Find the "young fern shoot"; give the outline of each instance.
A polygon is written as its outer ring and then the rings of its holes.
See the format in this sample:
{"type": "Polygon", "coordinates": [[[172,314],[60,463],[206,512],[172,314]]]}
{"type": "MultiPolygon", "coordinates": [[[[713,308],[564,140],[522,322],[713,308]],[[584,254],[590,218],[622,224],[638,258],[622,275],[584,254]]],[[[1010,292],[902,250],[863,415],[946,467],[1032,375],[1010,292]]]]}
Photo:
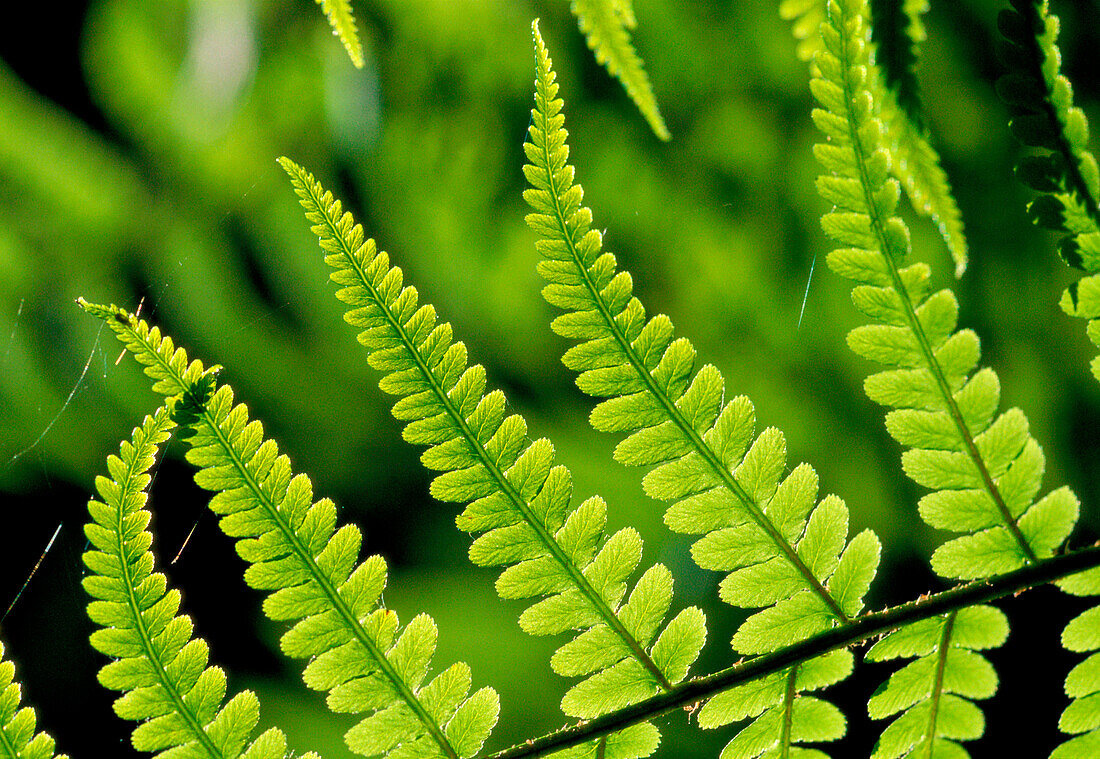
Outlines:
{"type": "MultiPolygon", "coordinates": [[[[807,464],[786,474],[785,440],[779,430],[767,429],[754,439],[755,416],[751,402],[742,396],[724,403],[724,380],[716,368],[707,364],[695,372],[695,351],[686,339],[674,339],[672,323],[664,314],[647,319],[626,272],[615,273],[615,256],[601,251],[602,235],[592,228],[592,213],[581,205],[583,193],[569,164],[562,105],[549,56],[536,24],[536,90],[524,170],[531,187],[523,195],[535,211],[526,220],[539,236],[539,273],[550,282],[542,292],[548,302],[567,311],[551,324],[556,333],[579,342],[565,354],[564,364],[580,373],[576,384],[587,394],[605,398],[590,415],[597,430],[632,433],[616,447],[615,458],[622,464],[653,467],[642,483],[652,498],[673,502],[664,519],[675,532],[704,535],[692,548],[693,557],[702,568],[729,572],[719,588],[722,599],[738,607],[762,610],[750,616],[733,637],[733,648],[744,655],[765,654],[855,618],[875,572],[881,547],[870,530],[847,542],[848,512],[842,500],[830,495],[817,502],[817,476],[807,464]]],[[[700,712],[700,724],[708,728],[756,717],[727,747],[722,757],[755,757],[774,749],[786,755],[796,743],[834,740],[844,734],[844,717],[830,703],[801,695],[845,679],[852,669],[851,655],[843,650],[716,696],[700,712]]]]}
{"type": "MultiPolygon", "coordinates": [[[[461,530],[478,535],[469,552],[471,561],[480,566],[504,566],[495,588],[503,599],[543,598],[522,612],[520,626],[531,635],[552,635],[575,629],[582,632],[555,652],[551,666],[560,675],[585,678],[566,693],[561,708],[569,717],[595,718],[665,691],[684,679],[705,641],[705,617],[698,608],[689,607],[664,624],[672,599],[672,573],[660,563],[648,568],[627,595],[627,580],[641,561],[642,538],[630,527],[605,537],[606,505],[597,495],[574,507],[569,469],[553,463],[554,448],[548,439],[528,441],[526,421],[519,414],[507,415],[504,395],[498,390],[485,393],[485,371],[480,365],[468,366],[464,343],[453,343],[450,323],[438,324],[433,306],[419,306],[416,288],[404,285],[400,271],[311,174],[284,157],[279,162],[288,173],[331,267],[338,298],[351,307],[344,319],[357,328],[372,367],[384,373],[381,390],[400,397],[392,413],[406,424],[403,435],[408,442],[429,447],[420,458],[427,468],[443,472],[432,481],[431,494],[441,501],[469,503],[455,521],[461,530]]],[[[656,749],[660,734],[652,724],[642,723],[593,743],[573,748],[572,757],[592,753],[610,759],[648,756],[656,749]]]]}
{"type": "MultiPolygon", "coordinates": [[[[1068,488],[1057,489],[1035,503],[1045,465],[1041,449],[1029,433],[1025,415],[1015,408],[998,415],[999,383],[992,369],[974,370],[981,356],[977,337],[971,330],[957,330],[958,303],[949,289],[930,294],[930,267],[921,263],[904,265],[909,254],[908,228],[894,215],[899,193],[897,182],[888,176],[889,159],[876,105],[864,0],[832,0],[822,30],[824,49],[817,57],[812,92],[821,105],[812,116],[828,141],[815,145],[815,154],[828,173],[818,178],[818,191],[835,208],[822,218],[823,229],[844,247],[829,254],[828,265],[840,275],[858,281],[852,299],[859,310],[879,323],[854,329],[847,339],[852,350],[891,368],[868,378],[864,387],[872,400],[893,408],[886,417],[890,435],[909,448],[902,456],[903,469],[915,482],[933,490],[920,500],[920,514],[932,527],[964,534],[941,545],[932,556],[932,569],[950,579],[977,579],[1008,571],[1053,554],[1071,532],[1078,514],[1078,500],[1068,488]]],[[[933,678],[913,709],[926,709],[924,731],[886,731],[876,757],[894,757],[931,751],[940,741],[975,738],[983,731],[979,712],[945,696],[951,691],[973,699],[989,693],[989,687],[950,671],[960,659],[950,653],[956,624],[946,619],[935,654],[948,670],[933,669],[933,678]]],[[[996,641],[1003,616],[983,612],[987,641],[996,641]]],[[[885,687],[900,691],[904,678],[899,671],[885,687]]]]}
{"type": "MultiPolygon", "coordinates": [[[[217,492],[209,504],[225,534],[238,539],[237,552],[250,565],[244,575],[249,586],[269,592],[262,609],[273,621],[297,621],[281,638],[281,650],[290,657],[310,659],[303,676],[308,687],[328,693],[327,704],[335,712],[368,715],[349,730],[344,738],[351,751],[364,756],[386,755],[398,759],[465,759],[476,754],[496,722],[499,706],[496,692],[486,687],[467,697],[472,677],[465,663],[454,664],[425,684],[437,640],[437,627],[428,615],[418,615],[399,633],[398,615],[379,604],[386,581],[386,564],[379,555],[356,564],[361,538],[358,528],[348,524],[336,530],[336,506],[326,498],[313,502],[310,479],[295,474],[273,440],[265,440],[261,423],[249,420],[245,405],[235,405],[229,385],[216,386],[217,367],[207,370],[156,329],[116,308],[80,302],[83,308],[106,322],[154,381],[153,390],[174,401],[174,418],[189,431],[187,460],[199,467],[195,480],[203,488],[217,492]]],[[[109,551],[113,548],[129,559],[135,552],[100,539],[101,527],[88,534],[103,555],[92,552],[89,567],[111,577],[118,576],[120,559],[109,551]]],[[[107,631],[102,636],[113,656],[135,656],[138,646],[120,641],[121,632],[107,631]]],[[[146,674],[116,663],[120,681],[127,689],[152,685],[146,674]]],[[[185,618],[179,618],[163,645],[182,645],[191,630],[185,618]]],[[[163,578],[143,581],[142,593],[163,592],[163,578]]],[[[142,529],[149,517],[129,517],[123,524],[126,530],[142,529]]],[[[177,594],[152,609],[174,613],[177,594]]],[[[246,717],[230,714],[230,726],[236,732],[246,717]]],[[[137,569],[148,575],[152,555],[138,562],[137,569]]],[[[148,536],[134,540],[141,551],[148,547],[148,536]]],[[[133,497],[113,508],[133,508],[133,497]]],[[[196,674],[188,669],[175,677],[183,680],[196,674]]],[[[114,499],[117,488],[111,485],[104,494],[114,499]]],[[[132,700],[143,706],[144,690],[132,700]]],[[[114,475],[123,470],[119,464],[111,464],[114,475]]],[[[101,584],[92,583],[90,591],[100,590],[101,584]]],[[[97,521],[103,510],[92,509],[97,521]]]]}

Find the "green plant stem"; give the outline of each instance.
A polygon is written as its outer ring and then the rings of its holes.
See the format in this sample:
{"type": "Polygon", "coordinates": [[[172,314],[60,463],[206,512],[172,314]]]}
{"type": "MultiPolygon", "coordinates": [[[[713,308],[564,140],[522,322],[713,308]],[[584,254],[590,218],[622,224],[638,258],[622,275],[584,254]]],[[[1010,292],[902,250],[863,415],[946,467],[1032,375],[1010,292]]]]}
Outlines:
{"type": "Polygon", "coordinates": [[[863,642],[881,633],[888,632],[914,622],[988,602],[1089,569],[1100,566],[1100,544],[1037,562],[988,580],[977,581],[881,611],[865,614],[850,623],[813,636],[802,642],[750,660],[713,674],[683,683],[664,693],[615,712],[512,747],[489,756],[484,759],[518,759],[537,756],[614,732],[680,708],[688,707],[719,692],[806,661],[835,650],[863,642]]]}

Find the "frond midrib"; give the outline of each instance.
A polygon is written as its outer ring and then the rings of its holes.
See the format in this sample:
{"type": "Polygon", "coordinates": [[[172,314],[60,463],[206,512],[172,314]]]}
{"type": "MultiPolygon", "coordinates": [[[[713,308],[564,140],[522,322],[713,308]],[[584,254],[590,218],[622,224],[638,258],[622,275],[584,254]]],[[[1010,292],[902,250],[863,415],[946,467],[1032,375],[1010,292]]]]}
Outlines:
{"type": "MultiPolygon", "coordinates": [[[[158,679],[169,695],[176,709],[176,713],[182,716],[197,741],[201,744],[211,757],[224,757],[222,751],[214,743],[185,701],[176,685],[168,675],[165,666],[155,651],[149,631],[134,593],[135,585],[130,563],[125,559],[126,542],[123,536],[125,531],[122,523],[126,517],[122,505],[127,497],[133,494],[132,485],[141,458],[135,454],[128,463],[125,480],[127,487],[120,496],[119,507],[115,509],[115,534],[119,557],[127,593],[128,605],[132,613],[135,627],[141,639],[141,643],[147,658],[154,666],[158,679]]],[[[164,428],[169,429],[174,425],[168,424],[164,428]]]]}
{"type": "Polygon", "coordinates": [[[689,440],[693,447],[721,479],[723,483],[745,506],[751,517],[763,530],[803,577],[812,589],[827,605],[832,613],[846,624],[851,621],[826,589],[764,513],[762,509],[736,481],[707,444],[684,418],[675,403],[659,388],[606,306],[578,252],[560,203],[561,192],[556,183],[548,143],[550,133],[547,114],[539,109],[543,139],[542,150],[555,218],[571,256],[604,321],[648,390],[662,406],[669,417],[689,440]]]}
{"type": "MultiPolygon", "coordinates": [[[[846,118],[848,137],[856,163],[865,206],[880,253],[886,262],[895,290],[898,294],[910,330],[916,339],[926,366],[932,375],[950,416],[966,448],[967,454],[977,469],[985,490],[993,501],[1007,527],[1029,563],[1038,559],[1013,518],[976,445],[974,437],[964,419],[917,314],[898,268],[889,239],[885,232],[885,222],[880,214],[854,120],[846,118]]],[[[851,112],[851,104],[855,102],[855,95],[848,72],[852,62],[849,37],[841,31],[838,36],[844,57],[840,64],[844,74],[842,79],[846,105],[851,112]]]]}
{"type": "Polygon", "coordinates": [[[394,669],[385,655],[375,644],[317,564],[260,486],[227,438],[205,403],[194,397],[189,386],[176,376],[169,363],[162,358],[159,351],[153,349],[152,353],[162,368],[172,376],[202,411],[202,417],[214,432],[222,448],[270,517],[275,523],[298,557],[306,563],[311,577],[321,588],[325,596],[355,637],[369,652],[406,704],[410,707],[444,753],[451,759],[460,759],[446,736],[412,691],[394,669]]]}
{"type": "Polygon", "coordinates": [[[302,182],[329,229],[333,238],[340,244],[344,256],[351,264],[364,287],[370,291],[376,303],[382,304],[382,311],[391,327],[395,330],[414,359],[421,374],[427,381],[453,421],[459,426],[466,441],[474,450],[481,463],[491,475],[500,491],[506,495],[554,558],[565,570],[575,586],[583,593],[605,622],[629,648],[637,661],[655,678],[663,690],[670,691],[673,686],[649,656],[642,645],[627,629],[583,574],[564,553],[555,539],[533,515],[526,501],[517,491],[482,445],[424,360],[418,348],[372,286],[369,279],[328,213],[324,203],[314,193],[312,183],[302,182]]]}
{"type": "Polygon", "coordinates": [[[948,616],[941,633],[935,673],[930,699],[931,703],[927,727],[925,735],[930,754],[932,750],[931,746],[936,737],[936,727],[943,695],[943,684],[947,660],[950,649],[950,642],[958,612],[953,610],[948,616]]]}

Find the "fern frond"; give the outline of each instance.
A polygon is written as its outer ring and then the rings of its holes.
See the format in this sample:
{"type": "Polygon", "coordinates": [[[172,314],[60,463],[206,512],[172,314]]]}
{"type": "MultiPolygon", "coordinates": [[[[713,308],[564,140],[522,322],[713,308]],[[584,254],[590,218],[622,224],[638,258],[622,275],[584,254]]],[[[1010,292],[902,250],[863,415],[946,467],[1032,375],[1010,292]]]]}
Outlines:
{"type": "MultiPolygon", "coordinates": [[[[1035,224],[1064,234],[1058,245],[1059,254],[1069,265],[1092,274],[1067,288],[1059,304],[1068,315],[1088,320],[1087,335],[1094,345],[1100,347],[1100,223],[1100,175],[1095,157],[1088,149],[1088,122],[1082,110],[1073,105],[1072,87],[1060,71],[1061,55],[1056,42],[1059,29],[1058,18],[1048,12],[1047,2],[1014,0],[1012,9],[1003,9],[997,23],[1006,40],[1002,56],[1009,71],[998,83],[998,92],[1014,112],[1009,128],[1022,143],[1041,152],[1022,158],[1015,174],[1026,185],[1041,194],[1028,205],[1028,215],[1035,224]]],[[[1100,381],[1100,356],[1091,361],[1092,374],[1100,381]]]]}
{"type": "MultiPolygon", "coordinates": [[[[464,343],[453,343],[450,323],[438,323],[433,306],[419,306],[416,288],[403,286],[402,271],[390,265],[389,259],[309,173],[284,157],[279,162],[288,173],[333,271],[330,278],[341,287],[336,296],[351,307],[344,319],[361,330],[357,339],[368,349],[370,366],[385,373],[379,387],[400,398],[392,413],[406,424],[403,437],[412,444],[430,446],[420,457],[427,468],[443,472],[432,481],[431,493],[441,501],[470,503],[456,521],[461,530],[480,535],[470,548],[470,559],[479,566],[505,566],[495,585],[500,596],[509,599],[544,598],[522,612],[519,623],[528,634],[545,635],[579,629],[580,635],[557,650],[550,664],[561,675],[586,677],[568,690],[561,707],[570,716],[590,719],[667,690],[685,677],[705,641],[705,619],[699,608],[688,608],[664,625],[672,598],[672,574],[660,563],[645,571],[627,597],[627,580],[641,561],[642,538],[629,527],[605,538],[606,504],[598,496],[572,507],[569,469],[553,465],[554,446],[546,438],[528,442],[526,421],[519,415],[507,415],[504,395],[499,391],[485,392],[485,371],[480,365],[468,366],[464,343]]],[[[644,756],[657,747],[657,729],[646,722],[614,737],[603,750],[606,756],[644,756]]]]}
{"type": "Polygon", "coordinates": [[[53,738],[45,732],[36,732],[36,715],[33,707],[25,706],[20,709],[21,697],[21,687],[15,676],[15,664],[4,658],[5,650],[4,645],[0,641],[0,759],[69,759],[65,754],[54,754],[55,744],[53,738]]]}
{"type": "Polygon", "coordinates": [[[359,38],[355,20],[352,12],[350,0],[316,0],[316,4],[320,5],[328,20],[334,35],[338,36],[356,68],[364,68],[364,59],[362,45],[359,38]]]}
{"type": "Polygon", "coordinates": [[[660,113],[654,93],[640,57],[632,44],[629,30],[636,26],[631,0],[571,0],[571,10],[578,20],[578,24],[598,62],[606,67],[610,74],[620,80],[628,95],[648,122],[654,133],[662,140],[671,140],[671,135],[660,113]]]}
{"type": "Polygon", "coordinates": [[[1007,618],[998,610],[989,606],[972,606],[958,611],[912,624],[890,634],[874,645],[866,654],[866,660],[875,661],[917,657],[914,661],[892,674],[868,701],[868,712],[873,719],[883,719],[901,713],[881,735],[871,759],[895,759],[899,757],[966,756],[965,751],[955,742],[979,738],[984,730],[984,718],[970,700],[989,698],[997,688],[997,676],[989,662],[975,651],[1002,646],[1008,634],[1007,618]]]}
{"type": "Polygon", "coordinates": [[[99,671],[99,682],[111,690],[124,691],[113,706],[121,718],[142,722],[133,732],[133,747],[165,757],[181,755],[219,759],[282,759],[287,753],[285,734],[273,727],[245,746],[259,719],[259,701],[251,691],[240,692],[225,703],[226,677],[220,668],[208,665],[209,648],[202,638],[192,638],[193,626],[189,617],[179,615],[180,592],[168,588],[165,575],[155,572],[151,533],[146,530],[152,516],[145,507],[150,479],[148,472],[174,424],[168,407],[163,407],[134,429],[131,440],[122,444],[119,455],[107,458],[109,477],[98,477],[95,485],[103,501],[89,500],[90,521],[84,530],[92,549],[84,553],[84,563],[91,572],[82,583],[94,600],[87,607],[89,617],[102,628],[91,634],[91,646],[114,660],[99,671]]]}
{"type": "Polygon", "coordinates": [[[869,377],[864,386],[872,400],[895,409],[886,416],[890,435],[910,449],[903,454],[903,468],[914,481],[934,491],[920,501],[921,517],[938,529],[969,533],[939,546],[932,559],[933,568],[944,577],[970,580],[1010,570],[1054,552],[1071,530],[1077,518],[1077,498],[1065,487],[1034,503],[1044,465],[1042,451],[1030,435],[1026,418],[1018,408],[997,415],[1000,382],[990,368],[974,371],[980,357],[978,338],[971,330],[957,330],[958,303],[950,289],[930,294],[930,268],[924,264],[904,265],[909,254],[908,229],[894,214],[900,188],[887,174],[888,159],[868,80],[868,49],[862,0],[831,2],[829,17],[822,29],[826,50],[817,59],[821,73],[811,87],[821,106],[812,116],[828,140],[815,146],[815,155],[829,173],[818,178],[818,192],[835,207],[821,219],[825,231],[844,246],[827,257],[833,271],[861,283],[852,291],[855,306],[879,323],[854,329],[847,342],[861,356],[893,368],[869,377]]]}
{"type": "Polygon", "coordinates": [[[997,24],[1005,39],[1001,55],[1010,72],[998,81],[998,92],[1011,108],[1010,130],[1024,145],[1042,150],[1042,154],[1025,157],[1017,167],[1017,176],[1023,183],[1042,194],[1028,205],[1028,215],[1035,224],[1067,234],[1059,243],[1059,253],[1068,264],[1091,274],[1100,271],[1100,174],[1095,157],[1088,151],[1088,122],[1082,110],[1074,106],[1071,84],[1060,72],[1061,55],[1056,43],[1059,27],[1058,18],[1049,13],[1046,0],[1011,0],[1013,8],[1001,10],[997,24]]]}
{"type": "MultiPolygon", "coordinates": [[[[1065,693],[1073,700],[1063,712],[1059,721],[1059,730],[1074,736],[1057,747],[1051,755],[1051,759],[1091,759],[1100,753],[1100,633],[1100,606],[1095,606],[1080,614],[1068,623],[1061,635],[1062,646],[1071,652],[1091,654],[1070,671],[1065,680],[1065,693]]],[[[1057,584],[1063,591],[1076,596],[1100,596],[1100,571],[1093,569],[1060,580],[1057,584]]]]}
{"type": "MultiPolygon", "coordinates": [[[[581,205],[583,190],[574,184],[555,77],[546,48],[536,27],[537,66],[535,99],[524,170],[531,187],[523,195],[535,211],[526,220],[539,236],[540,272],[549,283],[542,293],[549,303],[567,310],[551,325],[558,334],[581,342],[565,353],[564,364],[580,373],[576,384],[589,395],[606,398],[592,413],[591,424],[600,431],[632,433],[616,447],[615,458],[622,464],[654,467],[644,478],[645,491],[655,499],[673,502],[664,519],[675,532],[704,535],[691,550],[700,567],[729,572],[719,588],[722,599],[738,607],[763,610],[748,618],[732,639],[734,649],[746,654],[768,653],[838,624],[846,624],[862,609],[862,598],[878,566],[879,542],[868,530],[847,543],[848,513],[841,499],[831,495],[817,502],[817,476],[808,465],[800,465],[786,476],[785,438],[771,428],[754,437],[755,415],[751,402],[743,396],[723,404],[724,381],[718,369],[707,364],[695,372],[695,351],[686,339],[675,339],[671,321],[663,314],[647,320],[627,272],[616,273],[615,256],[601,251],[602,236],[592,228],[592,213],[581,205]]],[[[782,743],[833,739],[844,719],[832,708],[797,698],[802,691],[831,684],[837,679],[802,673],[802,668],[822,668],[841,680],[851,669],[831,662],[797,666],[766,685],[753,702],[760,710],[744,712],[737,694],[714,699],[703,712],[712,726],[767,713],[730,746],[734,753],[782,743]]]]}
{"type": "Polygon", "coordinates": [[[398,615],[379,604],[386,581],[386,562],[378,555],[355,565],[362,537],[353,524],[336,529],[336,508],[327,498],[313,503],[312,486],[307,476],[293,474],[288,457],[279,455],[276,442],[264,439],[262,424],[249,420],[245,405],[235,404],[229,385],[215,386],[216,369],[206,370],[156,329],[116,308],[80,303],[85,310],[103,318],[154,381],[154,390],[176,401],[174,416],[191,431],[187,460],[199,467],[195,480],[203,488],[217,492],[210,504],[226,534],[238,539],[237,552],[250,564],[244,576],[250,586],[270,592],[263,605],[265,614],[276,621],[297,621],[281,638],[281,649],[289,657],[310,659],[303,678],[310,688],[328,692],[327,702],[332,711],[367,715],[344,736],[351,751],[365,756],[386,755],[403,759],[437,757],[456,759],[477,753],[496,721],[499,706],[496,692],[486,687],[467,697],[472,677],[465,663],[456,663],[425,684],[437,640],[437,627],[428,615],[418,615],[398,634],[398,615]]]}
{"type": "MultiPolygon", "coordinates": [[[[1042,451],[1029,433],[1026,417],[1016,408],[998,415],[999,383],[992,369],[974,371],[981,355],[977,337],[971,330],[957,330],[958,303],[949,289],[930,294],[930,269],[923,264],[904,265],[909,252],[908,229],[894,214],[900,191],[896,181],[888,177],[884,132],[874,103],[865,0],[831,0],[822,30],[824,49],[817,58],[818,75],[810,85],[821,106],[812,116],[828,141],[815,146],[815,155],[829,173],[818,178],[818,191],[835,207],[821,219],[825,231],[844,246],[827,257],[833,271],[860,283],[852,292],[856,307],[879,323],[854,329],[847,342],[859,355],[893,368],[870,377],[864,386],[871,399],[894,409],[886,415],[888,432],[905,447],[902,467],[915,482],[934,491],[921,498],[920,514],[932,527],[965,534],[941,544],[932,557],[933,570],[948,578],[974,579],[1008,571],[1053,554],[1073,529],[1078,513],[1078,499],[1064,487],[1035,502],[1044,466],[1042,451]]],[[[882,738],[892,746],[916,746],[921,736],[908,728],[924,719],[911,710],[897,729],[882,738]]],[[[964,737],[979,737],[972,729],[964,737]]],[[[960,715],[971,708],[959,705],[960,715]]],[[[938,733],[924,733],[930,741],[938,733]]]]}
{"type": "Polygon", "coordinates": [[[921,17],[928,9],[928,0],[871,0],[876,67],[881,73],[883,86],[879,103],[881,116],[890,142],[891,174],[900,181],[914,209],[931,218],[939,230],[955,263],[955,274],[958,278],[964,273],[968,257],[967,244],[960,213],[924,120],[915,69],[919,59],[919,48],[926,36],[921,17]]]}

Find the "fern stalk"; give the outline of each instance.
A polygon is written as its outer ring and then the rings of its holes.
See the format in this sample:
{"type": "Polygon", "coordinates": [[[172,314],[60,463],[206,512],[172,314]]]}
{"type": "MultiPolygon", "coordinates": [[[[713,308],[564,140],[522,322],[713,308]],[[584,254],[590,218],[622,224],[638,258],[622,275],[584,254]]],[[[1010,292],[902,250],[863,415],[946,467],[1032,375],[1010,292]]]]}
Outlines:
{"type": "Polygon", "coordinates": [[[469,667],[459,662],[422,686],[435,648],[436,626],[426,614],[413,619],[394,642],[398,625],[396,613],[377,605],[386,580],[385,562],[376,555],[355,566],[361,535],[353,525],[335,529],[335,506],[325,498],[311,505],[312,487],[305,475],[293,476],[288,458],[279,455],[275,441],[264,440],[260,422],[249,422],[246,407],[234,404],[230,386],[216,387],[217,367],[207,370],[154,328],[116,308],[80,302],[83,308],[105,320],[154,381],[154,390],[176,401],[176,415],[192,431],[187,459],[201,468],[195,479],[200,486],[217,492],[210,505],[226,534],[239,539],[237,552],[251,564],[244,577],[252,586],[272,592],[264,602],[264,612],[274,620],[298,620],[280,641],[285,654],[311,659],[303,678],[311,688],[329,692],[328,705],[335,711],[371,714],[350,729],[344,738],[354,752],[369,756],[415,746],[418,756],[465,759],[478,751],[496,720],[499,706],[496,693],[486,687],[467,698],[470,680],[469,667]]]}
{"type": "Polygon", "coordinates": [[[329,22],[333,32],[339,38],[350,58],[356,68],[363,68],[365,64],[362,46],[351,7],[350,0],[316,0],[317,4],[321,7],[329,22]]]}
{"type": "Polygon", "coordinates": [[[773,652],[752,658],[724,670],[679,684],[671,692],[653,697],[605,716],[534,739],[488,756],[484,759],[524,759],[541,755],[665,714],[690,707],[725,690],[785,671],[791,667],[870,640],[882,634],[928,622],[938,617],[975,608],[989,608],[981,605],[1082,573],[1100,576],[1100,547],[1093,546],[1038,561],[1019,569],[986,579],[972,582],[884,610],[862,614],[849,625],[835,627],[773,652]]]}

